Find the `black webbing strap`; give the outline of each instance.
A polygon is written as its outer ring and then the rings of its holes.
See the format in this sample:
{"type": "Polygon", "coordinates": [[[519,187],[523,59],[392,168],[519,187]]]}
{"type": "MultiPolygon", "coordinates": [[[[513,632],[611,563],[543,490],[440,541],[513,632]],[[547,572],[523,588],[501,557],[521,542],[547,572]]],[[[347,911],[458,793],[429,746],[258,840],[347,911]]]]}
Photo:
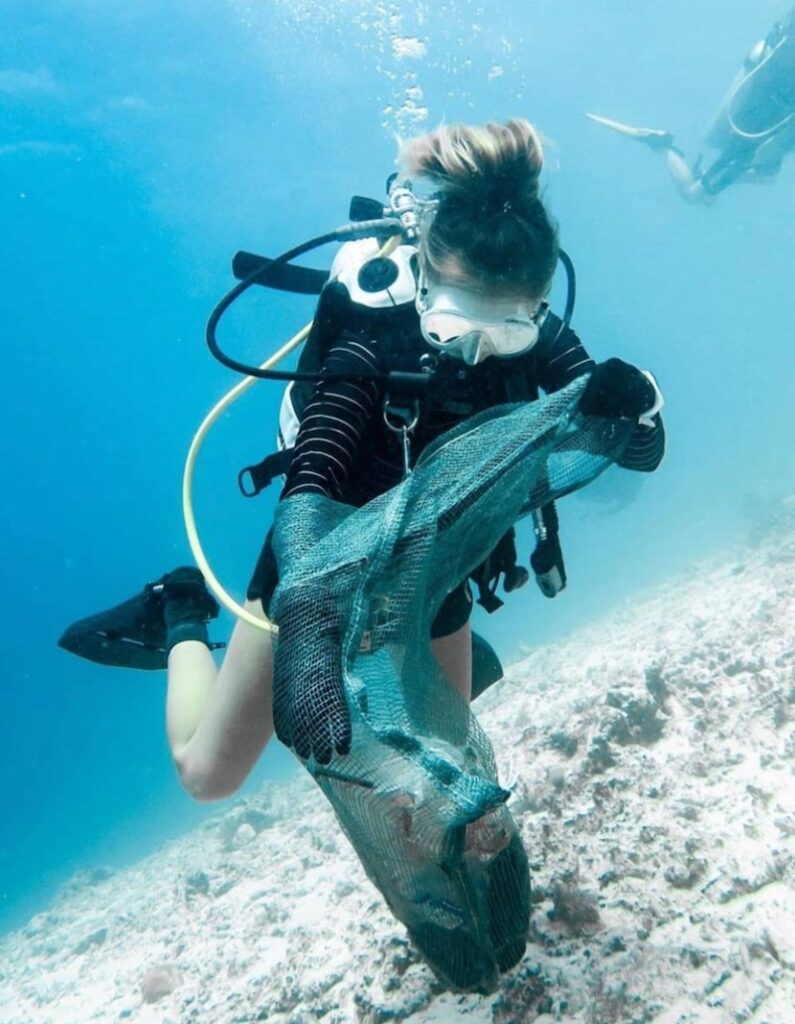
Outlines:
{"type": "Polygon", "coordinates": [[[529,578],[529,573],[524,567],[517,565],[517,554],[515,540],[515,531],[512,527],[503,536],[484,562],[479,565],[470,576],[478,591],[477,603],[490,614],[505,604],[495,593],[502,575],[504,591],[510,592],[524,585],[529,578]]]}
{"type": "Polygon", "coordinates": [[[276,477],[284,475],[289,471],[293,449],[282,449],[267,456],[258,464],[245,467],[238,473],[238,483],[241,493],[246,497],[254,497],[258,495],[271,484],[276,477]]]}

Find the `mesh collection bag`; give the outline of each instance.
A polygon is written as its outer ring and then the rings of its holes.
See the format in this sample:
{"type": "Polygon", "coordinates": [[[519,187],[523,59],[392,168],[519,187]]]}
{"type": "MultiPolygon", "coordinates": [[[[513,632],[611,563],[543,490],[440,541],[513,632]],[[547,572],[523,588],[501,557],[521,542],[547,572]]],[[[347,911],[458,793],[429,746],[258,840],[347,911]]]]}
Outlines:
{"type": "Polygon", "coordinates": [[[279,737],[297,752],[331,804],[366,871],[437,976],[452,989],[488,993],[524,953],[529,924],[530,882],[527,858],[515,823],[506,805],[510,793],[499,785],[493,750],[486,735],[431,653],[430,626],[446,594],[477,566],[519,517],[590,482],[620,455],[634,426],[629,421],[580,416],[575,411],[585,380],[538,402],[495,408],[462,423],[425,450],[405,482],[357,510],[318,495],[297,495],[279,504],[274,525],[274,544],[281,580],[270,609],[279,626],[274,677],[274,713],[279,737]]]}

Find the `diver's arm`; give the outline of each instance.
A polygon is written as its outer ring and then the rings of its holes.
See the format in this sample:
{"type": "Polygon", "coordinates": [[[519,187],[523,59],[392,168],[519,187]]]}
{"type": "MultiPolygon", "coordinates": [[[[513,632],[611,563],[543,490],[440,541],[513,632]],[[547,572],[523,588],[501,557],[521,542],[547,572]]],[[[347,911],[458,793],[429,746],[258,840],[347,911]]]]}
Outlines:
{"type": "MultiPolygon", "coordinates": [[[[174,762],[184,787],[198,800],[218,799],[235,791],[245,779],[273,732],[271,634],[240,621],[236,626],[219,674],[208,649],[200,643],[179,643],[169,655],[169,685],[167,703],[167,729],[174,762]]],[[[380,393],[373,381],[319,382],[303,417],[283,496],[313,492],[339,498],[380,393]]],[[[380,370],[372,342],[344,331],[331,349],[322,369],[329,373],[371,373],[380,370]]],[[[245,606],[256,615],[264,615],[260,595],[245,606]]]]}
{"type": "MultiPolygon", "coordinates": [[[[319,764],[328,764],[336,754],[345,755],[351,750],[352,724],[342,677],[341,646],[344,625],[339,596],[326,580],[320,578],[310,586],[295,586],[277,592],[274,612],[280,631],[275,653],[273,692],[273,719],[276,736],[302,759],[313,756],[319,764]]],[[[364,378],[317,382],[311,400],[304,411],[279,509],[274,520],[273,537],[280,576],[284,577],[284,569],[304,556],[308,546],[322,539],[326,517],[314,514],[304,503],[298,540],[289,499],[312,494],[343,501],[364,439],[372,424],[381,389],[376,381],[364,378]]],[[[376,341],[364,335],[344,330],[333,344],[323,365],[323,371],[330,374],[370,375],[382,372],[376,341]]]]}
{"type": "Polygon", "coordinates": [[[626,419],[637,423],[622,456],[616,460],[621,467],[642,472],[650,472],[657,468],[664,455],[665,443],[664,430],[660,413],[664,403],[662,394],[653,375],[614,357],[594,366],[579,402],[579,411],[585,415],[626,419]]]}
{"type": "Polygon", "coordinates": [[[583,345],[577,334],[569,327],[565,326],[560,318],[550,312],[544,325],[536,350],[537,381],[540,387],[548,394],[560,390],[579,377],[594,370],[595,363],[583,345]]]}
{"type": "MultiPolygon", "coordinates": [[[[562,327],[558,317],[550,315],[551,326],[547,327],[539,343],[538,361],[539,383],[546,392],[558,391],[586,373],[597,379],[588,385],[589,395],[584,397],[586,410],[593,403],[592,412],[600,412],[604,415],[639,415],[654,408],[660,395],[656,387],[640,371],[619,359],[609,359],[607,364],[599,364],[599,369],[572,328],[562,327]],[[620,364],[619,373],[611,378],[610,368],[620,364]],[[628,408],[624,408],[624,399],[628,400],[628,408]],[[603,368],[608,368],[606,375],[603,368]]],[[[617,465],[643,473],[652,473],[660,464],[665,454],[665,430],[660,412],[655,412],[647,423],[638,423],[617,465]]]]}
{"type": "MultiPolygon", "coordinates": [[[[215,800],[230,795],[243,783],[273,732],[272,634],[241,620],[236,624],[220,673],[206,645],[194,641],[175,645],[169,656],[167,711],[167,731],[173,758],[183,787],[199,801],[215,800]]],[[[345,427],[340,430],[348,451],[352,452],[359,440],[375,386],[373,382],[318,385],[312,398],[315,420],[303,422],[297,443],[302,446],[287,478],[291,494],[315,490],[330,495],[345,476],[337,466],[338,452],[335,420],[344,419],[345,427]]],[[[341,340],[338,351],[332,350],[326,365],[327,372],[373,372],[375,360],[357,357],[358,347],[341,340]]],[[[264,618],[262,593],[245,602],[247,611],[264,618]]]]}
{"type": "MultiPolygon", "coordinates": [[[[380,397],[380,388],[376,381],[361,379],[329,382],[319,381],[303,414],[282,498],[304,493],[318,493],[336,499],[342,498],[359,449],[369,427],[380,397]]],[[[373,374],[382,372],[376,341],[363,335],[343,331],[330,350],[322,371],[329,374],[373,374]]]]}
{"type": "Polygon", "coordinates": [[[639,424],[634,431],[622,456],[617,460],[617,464],[624,468],[640,472],[653,472],[659,465],[663,458],[665,451],[665,432],[661,416],[657,413],[653,418],[653,426],[639,424]]]}

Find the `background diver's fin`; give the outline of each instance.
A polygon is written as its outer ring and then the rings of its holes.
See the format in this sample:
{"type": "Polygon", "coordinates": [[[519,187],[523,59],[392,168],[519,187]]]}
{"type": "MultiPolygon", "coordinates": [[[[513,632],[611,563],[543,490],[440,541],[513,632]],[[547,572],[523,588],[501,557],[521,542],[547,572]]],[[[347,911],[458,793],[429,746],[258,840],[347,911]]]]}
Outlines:
{"type": "Polygon", "coordinates": [[[667,148],[673,145],[673,136],[664,130],[639,127],[605,117],[601,115],[586,112],[585,116],[591,120],[608,128],[618,133],[642,142],[656,148],[667,148]]]}
{"type": "Polygon", "coordinates": [[[483,693],[489,687],[503,678],[504,671],[498,656],[489,643],[477,633],[472,632],[472,696],[473,700],[483,693]]]}
{"type": "Polygon", "coordinates": [[[58,641],[60,647],[79,656],[103,665],[151,670],[167,668],[166,630],[162,609],[145,589],[141,594],[107,610],[80,620],[68,627],[58,641]]]}

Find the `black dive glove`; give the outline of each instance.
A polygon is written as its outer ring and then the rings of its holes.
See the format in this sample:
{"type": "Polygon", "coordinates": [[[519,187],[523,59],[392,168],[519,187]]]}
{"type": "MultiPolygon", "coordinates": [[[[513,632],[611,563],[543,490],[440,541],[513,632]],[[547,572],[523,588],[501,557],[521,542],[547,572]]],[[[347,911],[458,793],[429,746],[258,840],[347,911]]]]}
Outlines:
{"type": "Polygon", "coordinates": [[[590,376],[579,402],[579,411],[585,415],[589,415],[613,418],[624,417],[636,420],[653,409],[657,400],[657,394],[653,385],[646,375],[635,367],[617,358],[612,358],[596,365],[590,376]]]}
{"type": "Polygon", "coordinates": [[[279,635],[276,643],[273,708],[275,732],[280,741],[294,750],[300,758],[306,759],[313,755],[319,764],[328,764],[336,753],[342,755],[349,753],[351,744],[351,721],[342,683],[341,646],[342,621],[333,596],[314,587],[288,601],[279,617],[279,635]]]}

